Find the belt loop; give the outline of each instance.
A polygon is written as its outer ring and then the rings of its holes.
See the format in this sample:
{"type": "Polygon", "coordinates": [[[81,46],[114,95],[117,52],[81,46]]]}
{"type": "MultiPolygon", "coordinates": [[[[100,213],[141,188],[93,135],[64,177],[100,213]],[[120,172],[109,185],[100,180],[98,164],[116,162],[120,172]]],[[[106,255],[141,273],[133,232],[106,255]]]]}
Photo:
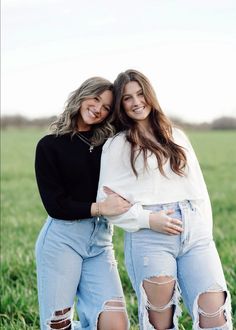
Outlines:
{"type": "Polygon", "coordinates": [[[192,211],[195,211],[195,208],[193,203],[190,199],[189,201],[188,199],[189,205],[192,211]]]}
{"type": "Polygon", "coordinates": [[[189,205],[191,210],[193,210],[193,206],[190,199],[189,201],[188,199],[188,203],[189,205]]]}

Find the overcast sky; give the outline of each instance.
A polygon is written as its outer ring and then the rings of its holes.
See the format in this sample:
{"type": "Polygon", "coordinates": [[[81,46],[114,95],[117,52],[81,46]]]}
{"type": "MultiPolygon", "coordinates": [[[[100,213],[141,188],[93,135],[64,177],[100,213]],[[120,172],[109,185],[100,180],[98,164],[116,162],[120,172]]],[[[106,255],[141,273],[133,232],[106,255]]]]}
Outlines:
{"type": "Polygon", "coordinates": [[[74,90],[87,78],[93,76],[103,76],[113,81],[119,72],[132,68],[140,70],[150,79],[156,91],[160,104],[167,115],[175,116],[191,122],[209,121],[223,115],[236,116],[236,1],[232,0],[141,0],[31,0],[2,0],[2,115],[19,114],[32,118],[61,114],[65,102],[70,92],[74,90]]]}

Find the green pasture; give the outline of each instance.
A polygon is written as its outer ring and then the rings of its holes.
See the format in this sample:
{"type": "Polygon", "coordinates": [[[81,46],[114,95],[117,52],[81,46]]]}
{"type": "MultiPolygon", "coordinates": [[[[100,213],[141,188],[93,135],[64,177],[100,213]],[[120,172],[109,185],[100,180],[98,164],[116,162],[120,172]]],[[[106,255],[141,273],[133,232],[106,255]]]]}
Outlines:
{"type": "MultiPolygon", "coordinates": [[[[34,246],[36,238],[46,216],[40,200],[35,181],[34,172],[34,156],[35,146],[39,138],[45,135],[46,131],[28,128],[23,130],[9,129],[2,131],[1,146],[1,172],[2,176],[1,193],[1,254],[2,258],[1,265],[1,329],[8,330],[39,329],[34,252],[34,246]]],[[[190,138],[198,156],[208,188],[213,206],[214,222],[214,236],[223,265],[225,274],[232,297],[233,314],[236,330],[236,131],[216,131],[200,132],[187,132],[190,138]]],[[[138,329],[137,322],[137,305],[135,296],[125,270],[123,259],[123,231],[116,229],[114,236],[115,249],[125,293],[132,330],[138,329]]],[[[180,329],[191,330],[190,318],[184,310],[181,320],[180,329]]]]}

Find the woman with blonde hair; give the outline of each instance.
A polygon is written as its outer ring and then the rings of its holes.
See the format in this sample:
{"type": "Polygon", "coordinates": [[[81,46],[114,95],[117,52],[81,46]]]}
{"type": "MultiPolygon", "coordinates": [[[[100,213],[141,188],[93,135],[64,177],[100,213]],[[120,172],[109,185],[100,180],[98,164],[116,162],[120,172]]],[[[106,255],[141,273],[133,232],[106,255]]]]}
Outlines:
{"type": "Polygon", "coordinates": [[[179,299],[181,295],[193,321],[193,329],[232,329],[230,310],[230,295],[227,289],[221,264],[212,235],[212,218],[210,200],[198,161],[191,145],[185,134],[173,126],[162,110],[157,100],[155,92],[148,79],[141,73],[135,70],[128,70],[119,74],[114,83],[115,106],[114,121],[119,132],[105,143],[103,148],[99,186],[97,201],[101,200],[110,194],[116,194],[130,201],[133,205],[128,211],[120,215],[106,217],[110,222],[126,230],[125,241],[125,257],[127,270],[138,299],[140,326],[142,330],[153,329],[178,329],[178,318],[180,314],[179,299]]]}
{"type": "Polygon", "coordinates": [[[112,227],[103,216],[111,216],[126,212],[131,205],[119,196],[109,196],[100,203],[95,203],[99,176],[100,161],[102,146],[106,139],[113,134],[112,126],[108,123],[113,107],[113,86],[108,80],[98,77],[94,77],[87,80],[76,90],[70,95],[63,113],[51,126],[51,134],[45,136],[38,143],[36,151],[35,169],[38,186],[42,201],[47,212],[48,217],[39,235],[36,246],[36,253],[38,294],[40,310],[40,330],[53,329],[77,329],[128,330],[128,322],[124,298],[113,250],[112,239],[112,227]],[[77,307],[80,323],[72,320],[75,296],[78,300],[77,307]]]}

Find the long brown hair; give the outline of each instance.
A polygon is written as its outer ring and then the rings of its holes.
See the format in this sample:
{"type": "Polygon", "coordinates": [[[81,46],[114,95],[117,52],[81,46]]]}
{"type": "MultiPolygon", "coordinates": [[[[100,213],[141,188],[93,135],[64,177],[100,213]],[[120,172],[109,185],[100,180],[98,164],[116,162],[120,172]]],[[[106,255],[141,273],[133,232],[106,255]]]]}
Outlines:
{"type": "MultiPolygon", "coordinates": [[[[81,104],[84,100],[98,96],[107,90],[113,91],[113,84],[109,81],[101,77],[92,77],[83,82],[80,87],[71,93],[65,105],[65,109],[61,115],[51,124],[50,129],[51,133],[57,135],[63,135],[69,133],[72,135],[76,134],[78,117],[80,110],[81,104]]],[[[96,125],[92,125],[93,135],[91,141],[93,144],[98,145],[104,142],[105,139],[114,134],[114,127],[110,124],[111,110],[110,113],[106,119],[102,122],[96,125]]]]}
{"type": "Polygon", "coordinates": [[[172,125],[170,121],[163,112],[160,106],[153,88],[147,77],[135,70],[128,70],[119,74],[114,82],[114,92],[115,98],[113,118],[113,122],[118,132],[119,131],[125,131],[127,141],[129,141],[131,145],[131,152],[130,159],[132,168],[136,176],[138,175],[135,165],[135,161],[141,152],[143,153],[145,168],[147,167],[148,150],[155,154],[157,161],[158,167],[162,175],[166,176],[163,169],[164,164],[169,158],[171,170],[182,177],[184,175],[184,171],[187,161],[185,153],[182,147],[175,143],[172,136],[172,125]],[[151,111],[149,115],[149,124],[155,138],[156,142],[145,137],[140,129],[138,124],[126,114],[122,104],[124,89],[127,83],[133,81],[137,82],[141,86],[146,103],[151,107],[151,111]],[[138,146],[139,152],[137,153],[137,148],[138,146]]]}

